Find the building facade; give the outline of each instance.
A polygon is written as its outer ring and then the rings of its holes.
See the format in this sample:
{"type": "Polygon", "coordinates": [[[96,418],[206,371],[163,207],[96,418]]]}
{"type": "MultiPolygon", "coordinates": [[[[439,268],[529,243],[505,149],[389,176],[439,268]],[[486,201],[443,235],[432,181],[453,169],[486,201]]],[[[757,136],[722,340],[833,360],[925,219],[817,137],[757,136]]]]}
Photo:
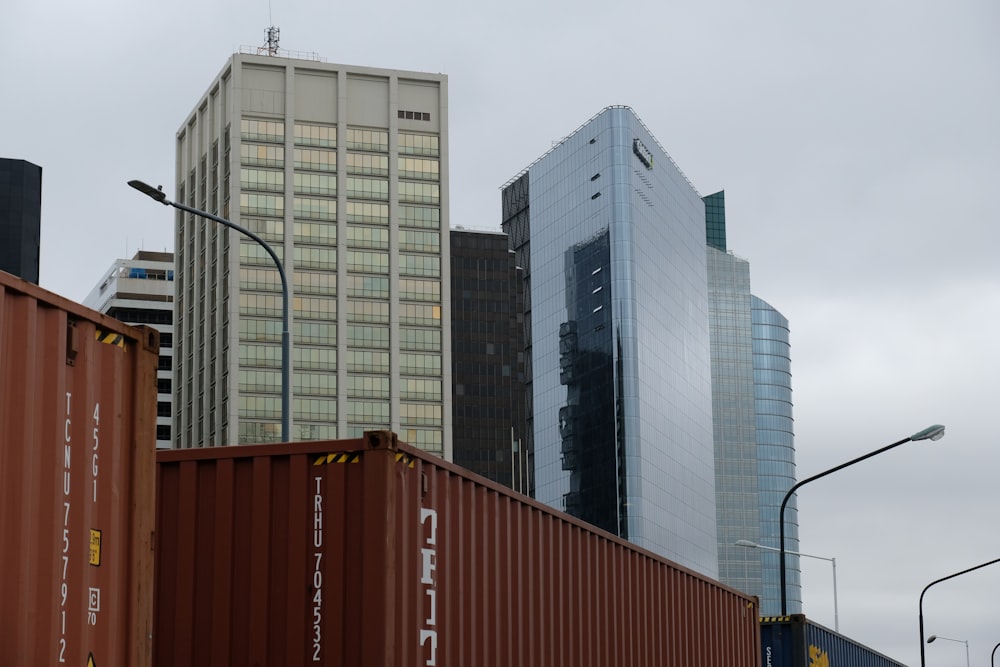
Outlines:
{"type": "MultiPolygon", "coordinates": [[[[761,599],[761,615],[780,615],[780,572],[778,568],[778,512],[785,492],[795,483],[788,320],[766,303],[751,294],[750,263],[727,250],[724,191],[705,196],[712,372],[713,417],[720,581],[761,599]],[[747,547],[747,542],[764,548],[747,547]]],[[[795,613],[802,611],[798,556],[787,557],[789,611],[795,613]]],[[[793,499],[786,511],[786,551],[798,552],[797,517],[793,499]]]]}
{"type": "Polygon", "coordinates": [[[505,234],[452,228],[450,232],[451,292],[451,341],[452,351],[454,462],[474,472],[527,495],[531,495],[534,462],[525,440],[524,328],[523,323],[523,270],[518,267],[505,234]]]}
{"type": "MultiPolygon", "coordinates": [[[[317,59],[294,59],[271,55],[237,54],[230,59],[177,132],[177,200],[241,224],[265,239],[282,259],[292,291],[292,440],[355,438],[365,430],[391,428],[405,441],[451,459],[451,382],[448,205],[447,78],[443,75],[330,64],[317,59]]],[[[264,249],[249,238],[186,213],[177,215],[177,314],[175,443],[181,447],[276,442],[280,438],[281,296],[279,274],[264,249]]]]}
{"type": "Polygon", "coordinates": [[[42,188],[42,168],[24,160],[0,158],[0,269],[36,284],[39,282],[40,259],[40,235],[42,188]]]}
{"type": "Polygon", "coordinates": [[[157,373],[157,400],[156,445],[159,450],[172,447],[173,349],[174,253],[139,251],[130,259],[120,259],[115,262],[85,299],[84,305],[128,324],[149,326],[160,333],[159,367],[157,373]]]}
{"type": "Polygon", "coordinates": [[[529,447],[534,452],[536,498],[702,573],[718,577],[710,354],[704,204],[697,192],[634,113],[627,107],[608,107],[571,134],[503,188],[503,227],[525,275],[525,333],[529,447]]]}

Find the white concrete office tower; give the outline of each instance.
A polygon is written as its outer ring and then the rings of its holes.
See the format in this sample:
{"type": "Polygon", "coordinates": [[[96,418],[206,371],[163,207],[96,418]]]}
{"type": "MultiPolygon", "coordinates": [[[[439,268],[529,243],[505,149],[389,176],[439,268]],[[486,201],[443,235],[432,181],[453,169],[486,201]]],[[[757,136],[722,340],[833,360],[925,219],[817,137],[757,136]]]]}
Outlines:
{"type": "Polygon", "coordinates": [[[526,373],[530,395],[527,431],[535,454],[536,498],[716,579],[718,575],[705,217],[703,200],[645,126],[628,107],[608,107],[507,183],[503,191],[503,224],[525,276],[526,373]]]}
{"type": "MultiPolygon", "coordinates": [[[[450,414],[447,84],[445,75],[349,66],[269,55],[236,54],[227,62],[177,133],[176,200],[227,218],[265,238],[283,260],[293,294],[291,320],[293,377],[291,438],[295,441],[359,437],[364,430],[392,428],[404,441],[450,458],[450,414]]],[[[269,255],[249,237],[186,213],[177,216],[176,444],[182,447],[278,442],[281,430],[281,293],[279,275],[269,255]]]]}
{"type": "Polygon", "coordinates": [[[132,259],[119,259],[114,263],[84,300],[84,305],[128,324],[149,326],[160,333],[159,367],[157,373],[157,388],[156,448],[161,449],[172,448],[171,430],[172,426],[173,340],[174,334],[173,315],[174,293],[174,254],[167,252],[138,251],[132,259]]]}

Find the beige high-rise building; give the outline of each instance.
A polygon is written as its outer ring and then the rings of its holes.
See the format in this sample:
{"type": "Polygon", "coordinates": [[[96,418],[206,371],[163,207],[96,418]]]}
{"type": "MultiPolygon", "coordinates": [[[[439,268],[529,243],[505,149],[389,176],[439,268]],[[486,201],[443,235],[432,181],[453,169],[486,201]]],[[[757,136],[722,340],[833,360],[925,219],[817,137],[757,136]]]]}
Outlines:
{"type": "MultiPolygon", "coordinates": [[[[292,398],[291,437],[295,441],[359,437],[364,430],[391,428],[405,441],[450,459],[451,385],[448,206],[447,80],[446,75],[331,64],[315,59],[241,53],[232,56],[177,133],[176,201],[217,214],[253,231],[272,245],[284,264],[291,291],[292,398]]],[[[178,213],[176,231],[175,446],[188,447],[278,442],[281,434],[281,361],[282,299],[279,275],[269,254],[249,237],[188,213],[178,213]]]]}

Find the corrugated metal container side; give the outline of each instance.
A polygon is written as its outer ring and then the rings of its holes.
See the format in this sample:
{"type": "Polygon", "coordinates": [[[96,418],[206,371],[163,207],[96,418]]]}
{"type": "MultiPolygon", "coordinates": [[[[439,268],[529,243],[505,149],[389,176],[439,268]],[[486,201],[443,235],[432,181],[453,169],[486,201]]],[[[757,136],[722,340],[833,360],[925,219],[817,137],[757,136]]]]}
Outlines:
{"type": "Polygon", "coordinates": [[[466,665],[508,667],[515,665],[758,667],[761,652],[756,600],[400,442],[389,432],[371,432],[364,439],[158,452],[157,567],[154,652],[158,666],[259,665],[357,665],[361,666],[466,665]]]}
{"type": "Polygon", "coordinates": [[[4,665],[150,665],[152,620],[156,386],[159,339],[155,330],[131,327],[0,271],[0,533],[6,542],[0,553],[0,586],[5,601],[0,606],[0,653],[4,665]]]}
{"type": "Polygon", "coordinates": [[[870,648],[809,620],[802,614],[761,619],[761,647],[763,667],[810,667],[817,665],[832,667],[904,667],[906,666],[870,648]]]}

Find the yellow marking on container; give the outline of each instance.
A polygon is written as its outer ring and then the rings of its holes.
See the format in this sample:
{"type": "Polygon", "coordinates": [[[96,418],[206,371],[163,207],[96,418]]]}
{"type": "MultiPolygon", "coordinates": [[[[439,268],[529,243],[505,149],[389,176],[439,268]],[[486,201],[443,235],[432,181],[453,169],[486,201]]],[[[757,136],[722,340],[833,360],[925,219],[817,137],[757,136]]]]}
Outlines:
{"type": "Polygon", "coordinates": [[[314,461],[313,465],[316,466],[324,465],[332,463],[356,463],[360,462],[360,454],[353,452],[348,452],[344,453],[332,453],[319,455],[314,461]]]}
{"type": "Polygon", "coordinates": [[[125,337],[121,334],[114,332],[108,332],[97,329],[95,331],[95,339],[99,342],[114,345],[124,349],[125,347],[125,337]]]}
{"type": "Polygon", "coordinates": [[[87,667],[97,667],[97,664],[94,658],[92,653],[88,654],[87,667]]]}
{"type": "Polygon", "coordinates": [[[89,564],[93,566],[101,566],[102,531],[97,529],[90,529],[89,556],[89,564]]]}

